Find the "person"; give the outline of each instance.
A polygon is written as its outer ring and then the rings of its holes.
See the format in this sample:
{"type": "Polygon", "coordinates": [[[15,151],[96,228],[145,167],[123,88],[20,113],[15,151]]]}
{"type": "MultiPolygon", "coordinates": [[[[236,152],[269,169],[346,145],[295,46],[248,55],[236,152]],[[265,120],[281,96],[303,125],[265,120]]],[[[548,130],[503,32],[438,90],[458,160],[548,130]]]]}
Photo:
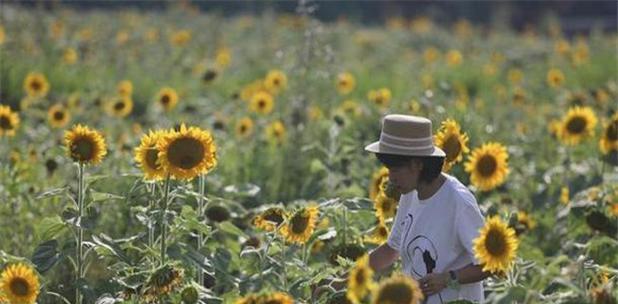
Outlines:
{"type": "Polygon", "coordinates": [[[389,170],[389,182],[402,193],[390,233],[386,242],[369,253],[369,266],[376,272],[384,270],[401,257],[402,261],[402,272],[416,279],[425,297],[424,303],[430,304],[441,303],[461,299],[477,302],[484,301],[482,281],[491,274],[484,272],[473,252],[473,240],[478,237],[479,231],[484,225],[484,219],[473,194],[456,178],[441,171],[446,152],[433,145],[432,124],[428,118],[406,115],[392,114],[384,117],[379,140],[366,146],[365,150],[375,154],[377,158],[389,170]]]}

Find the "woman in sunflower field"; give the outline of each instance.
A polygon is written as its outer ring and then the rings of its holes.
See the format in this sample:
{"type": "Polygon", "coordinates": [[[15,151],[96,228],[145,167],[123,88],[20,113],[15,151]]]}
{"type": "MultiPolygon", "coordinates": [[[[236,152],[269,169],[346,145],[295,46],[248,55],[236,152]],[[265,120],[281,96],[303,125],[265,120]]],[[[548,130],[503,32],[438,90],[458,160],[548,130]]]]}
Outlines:
{"type": "Polygon", "coordinates": [[[366,151],[374,153],[380,162],[388,168],[390,184],[402,193],[390,235],[386,242],[371,252],[369,256],[369,265],[375,271],[381,271],[393,264],[398,258],[402,257],[402,269],[405,274],[417,280],[428,304],[441,303],[461,299],[478,302],[483,301],[483,289],[482,282],[490,273],[484,272],[473,251],[473,241],[479,236],[479,231],[484,225],[484,220],[474,196],[465,186],[454,177],[441,172],[446,153],[433,144],[432,127],[431,121],[422,117],[395,114],[384,117],[379,140],[365,147],[366,151]]]}

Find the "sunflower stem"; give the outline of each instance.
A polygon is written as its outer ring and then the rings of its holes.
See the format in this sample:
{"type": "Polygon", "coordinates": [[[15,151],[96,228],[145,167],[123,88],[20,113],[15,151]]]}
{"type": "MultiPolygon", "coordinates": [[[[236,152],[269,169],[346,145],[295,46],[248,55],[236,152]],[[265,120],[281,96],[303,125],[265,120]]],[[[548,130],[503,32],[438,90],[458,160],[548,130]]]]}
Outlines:
{"type": "MultiPolygon", "coordinates": [[[[148,221],[149,219],[148,226],[148,245],[151,249],[154,245],[154,238],[155,222],[153,218],[149,214],[148,221]]],[[[150,192],[149,207],[149,213],[152,214],[152,212],[155,208],[155,202],[154,197],[156,193],[156,183],[152,183],[149,188],[150,192]]]]}
{"type": "Polygon", "coordinates": [[[168,173],[165,181],[164,192],[164,197],[162,202],[161,215],[160,223],[161,227],[161,265],[165,265],[166,255],[166,239],[167,235],[166,226],[166,215],[168,204],[168,199],[170,184],[170,176],[168,173]]]}
{"type": "MultiPolygon", "coordinates": [[[[202,221],[204,210],[203,201],[203,197],[205,193],[205,175],[200,175],[198,179],[198,184],[200,197],[199,195],[197,203],[198,207],[198,220],[202,221]]],[[[203,237],[202,233],[198,230],[197,241],[197,251],[200,252],[203,244],[203,237]]],[[[204,274],[202,269],[198,269],[198,283],[203,287],[204,279],[204,274]]]]}
{"type": "Polygon", "coordinates": [[[347,207],[343,208],[343,231],[342,233],[344,247],[347,243],[347,207]]]}
{"type": "Polygon", "coordinates": [[[83,195],[84,169],[83,164],[80,163],[78,166],[78,186],[77,201],[78,205],[77,230],[76,258],[76,277],[75,281],[76,285],[76,294],[75,298],[76,303],[81,304],[82,302],[82,297],[80,289],[78,285],[83,276],[83,227],[82,229],[83,221],[83,209],[84,199],[83,195]]]}

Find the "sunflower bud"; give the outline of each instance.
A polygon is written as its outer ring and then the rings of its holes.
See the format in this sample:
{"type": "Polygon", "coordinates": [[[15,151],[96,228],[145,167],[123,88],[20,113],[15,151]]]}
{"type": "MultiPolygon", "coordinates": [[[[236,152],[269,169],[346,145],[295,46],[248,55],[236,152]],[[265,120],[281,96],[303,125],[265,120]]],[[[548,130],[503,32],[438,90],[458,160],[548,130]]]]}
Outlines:
{"type": "Polygon", "coordinates": [[[198,292],[196,288],[192,286],[188,286],[183,289],[181,293],[181,297],[183,304],[193,304],[198,303],[199,297],[198,292]]]}

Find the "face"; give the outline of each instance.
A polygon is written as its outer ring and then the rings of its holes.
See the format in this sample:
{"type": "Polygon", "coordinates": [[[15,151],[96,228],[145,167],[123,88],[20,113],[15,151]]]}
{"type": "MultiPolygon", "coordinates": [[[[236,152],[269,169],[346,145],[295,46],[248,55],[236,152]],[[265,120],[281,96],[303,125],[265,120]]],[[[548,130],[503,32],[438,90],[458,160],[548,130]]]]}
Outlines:
{"type": "Polygon", "coordinates": [[[418,188],[420,173],[422,167],[421,163],[416,161],[411,161],[408,165],[397,167],[389,167],[389,181],[396,186],[399,191],[403,194],[408,193],[418,188]]]}

